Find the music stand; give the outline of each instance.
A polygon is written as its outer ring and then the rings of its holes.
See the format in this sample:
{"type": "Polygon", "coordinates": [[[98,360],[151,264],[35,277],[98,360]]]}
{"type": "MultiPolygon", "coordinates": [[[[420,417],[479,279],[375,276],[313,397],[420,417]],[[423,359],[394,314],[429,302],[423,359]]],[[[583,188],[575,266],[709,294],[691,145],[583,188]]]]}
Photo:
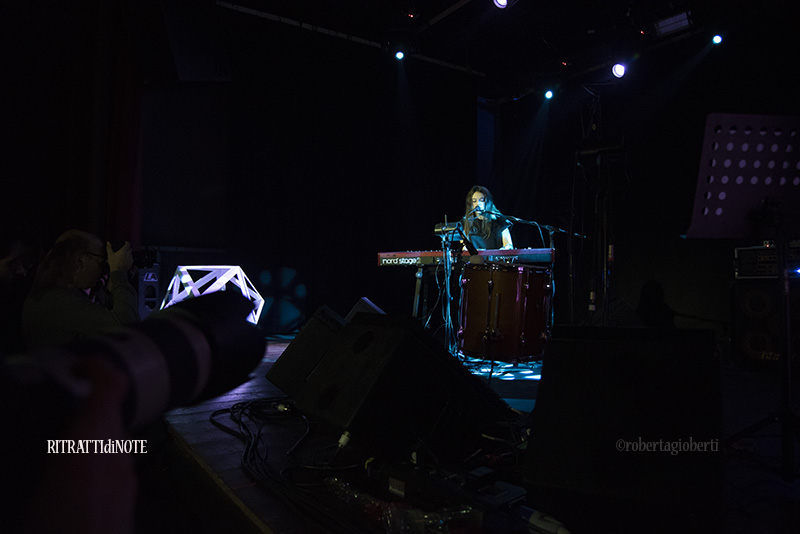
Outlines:
{"type": "Polygon", "coordinates": [[[778,274],[776,289],[779,293],[782,311],[782,335],[780,355],[782,390],[782,400],[778,409],[759,421],[725,439],[727,445],[777,422],[781,428],[782,459],[781,464],[783,477],[790,480],[795,478],[793,438],[800,442],[800,420],[792,408],[792,362],[790,300],[788,265],[789,240],[800,230],[800,117],[720,114],[710,114],[707,119],[691,224],[686,236],[694,238],[750,238],[773,239],[777,248],[778,274]]]}

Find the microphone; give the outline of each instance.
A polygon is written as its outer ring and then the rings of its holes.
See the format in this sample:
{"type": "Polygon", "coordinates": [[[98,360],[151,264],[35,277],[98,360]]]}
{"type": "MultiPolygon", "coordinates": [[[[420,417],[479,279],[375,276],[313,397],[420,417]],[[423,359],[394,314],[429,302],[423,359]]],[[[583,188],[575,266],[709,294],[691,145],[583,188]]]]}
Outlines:
{"type": "Polygon", "coordinates": [[[511,218],[503,214],[498,211],[484,211],[484,215],[486,215],[494,219],[501,219],[507,221],[511,220],[511,218]]]}

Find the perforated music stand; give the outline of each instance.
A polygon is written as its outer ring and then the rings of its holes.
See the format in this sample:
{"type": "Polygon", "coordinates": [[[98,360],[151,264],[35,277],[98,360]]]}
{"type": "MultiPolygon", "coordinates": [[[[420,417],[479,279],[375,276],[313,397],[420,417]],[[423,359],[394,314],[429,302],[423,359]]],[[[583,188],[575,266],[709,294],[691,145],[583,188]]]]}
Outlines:
{"type": "Polygon", "coordinates": [[[712,114],[707,119],[691,224],[686,237],[701,238],[753,238],[774,240],[777,251],[779,274],[775,290],[780,293],[783,315],[780,359],[783,391],[780,407],[763,419],[725,439],[726,445],[777,422],[781,427],[782,458],[781,471],[786,479],[795,478],[795,465],[793,439],[800,441],[800,420],[794,412],[792,404],[791,337],[788,261],[789,241],[800,230],[800,117],[712,114]]]}
{"type": "Polygon", "coordinates": [[[773,240],[781,229],[790,232],[800,227],[800,117],[778,117],[747,115],[710,114],[707,120],[691,225],[687,233],[687,237],[706,238],[728,238],[757,237],[773,240]],[[781,217],[780,223],[770,217],[781,217]]]}

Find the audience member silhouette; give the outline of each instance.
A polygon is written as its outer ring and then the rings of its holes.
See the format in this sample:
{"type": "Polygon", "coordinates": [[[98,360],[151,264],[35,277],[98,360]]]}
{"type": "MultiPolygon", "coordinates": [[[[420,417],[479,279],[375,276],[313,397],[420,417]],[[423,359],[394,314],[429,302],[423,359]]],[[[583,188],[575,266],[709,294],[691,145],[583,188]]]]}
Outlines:
{"type": "Polygon", "coordinates": [[[655,280],[647,280],[641,289],[639,302],[636,311],[644,324],[649,327],[666,328],[675,327],[675,313],[666,302],[663,288],[659,282],[655,280]]]}
{"type": "Polygon", "coordinates": [[[35,267],[40,255],[40,248],[34,236],[24,233],[16,233],[12,227],[3,225],[6,233],[0,236],[0,354],[7,354],[21,352],[24,348],[21,328],[21,318],[23,304],[31,285],[35,267]]]}

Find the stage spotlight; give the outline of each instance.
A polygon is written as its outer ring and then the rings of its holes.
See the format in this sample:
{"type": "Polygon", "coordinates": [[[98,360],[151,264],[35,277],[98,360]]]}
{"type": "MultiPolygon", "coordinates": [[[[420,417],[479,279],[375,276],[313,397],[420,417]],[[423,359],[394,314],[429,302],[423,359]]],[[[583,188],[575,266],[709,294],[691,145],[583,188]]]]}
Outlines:
{"type": "Polygon", "coordinates": [[[498,8],[503,9],[504,9],[511,6],[515,4],[517,0],[493,0],[494,5],[498,8]]]}
{"type": "Polygon", "coordinates": [[[386,51],[393,56],[396,60],[400,61],[404,59],[407,53],[411,53],[413,50],[411,44],[407,40],[403,39],[390,39],[387,45],[386,51]]]}
{"type": "Polygon", "coordinates": [[[713,44],[715,44],[716,45],[721,43],[722,41],[722,36],[720,35],[715,35],[712,39],[713,44]]]}
{"type": "Polygon", "coordinates": [[[553,99],[551,98],[555,95],[554,94],[552,90],[547,90],[544,95],[546,99],[553,99]]]}
{"type": "Polygon", "coordinates": [[[625,75],[626,69],[624,65],[620,63],[617,63],[613,65],[612,70],[612,74],[617,78],[621,78],[625,75]]]}

